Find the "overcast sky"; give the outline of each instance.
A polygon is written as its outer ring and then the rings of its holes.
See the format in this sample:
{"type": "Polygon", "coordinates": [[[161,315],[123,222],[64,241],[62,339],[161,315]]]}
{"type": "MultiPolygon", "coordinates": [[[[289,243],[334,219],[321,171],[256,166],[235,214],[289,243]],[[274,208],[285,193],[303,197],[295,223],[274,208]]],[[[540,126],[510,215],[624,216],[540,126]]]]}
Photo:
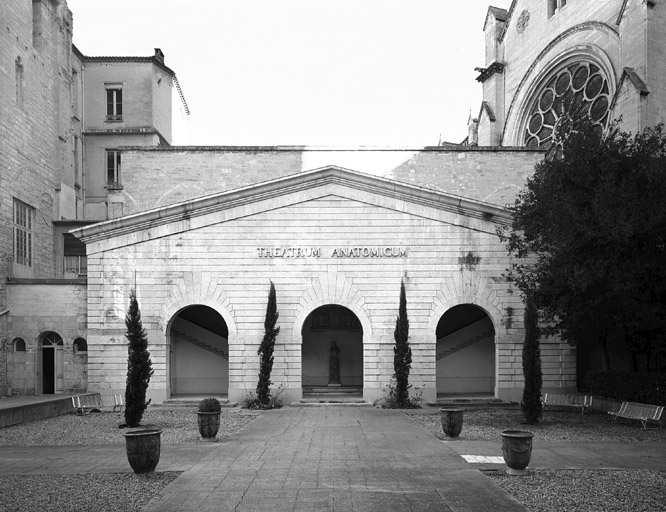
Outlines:
{"type": "MultiPolygon", "coordinates": [[[[437,144],[439,139],[459,143],[466,135],[466,123],[471,110],[476,117],[482,99],[474,68],[484,64],[483,22],[489,3],[485,0],[116,0],[67,0],[74,17],[74,44],[87,56],[151,56],[157,46],[164,52],[166,65],[176,72],[192,114],[187,118],[187,136],[177,130],[175,144],[206,145],[278,145],[418,147],[437,144]]],[[[494,5],[508,9],[511,0],[497,0],[494,5]]]]}

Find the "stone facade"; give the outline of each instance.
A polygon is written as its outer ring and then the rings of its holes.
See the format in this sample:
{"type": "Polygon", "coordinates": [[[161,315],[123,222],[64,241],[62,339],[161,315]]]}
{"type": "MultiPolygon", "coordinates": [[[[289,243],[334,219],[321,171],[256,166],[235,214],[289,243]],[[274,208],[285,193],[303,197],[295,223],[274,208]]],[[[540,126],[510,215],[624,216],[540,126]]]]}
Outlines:
{"type": "Polygon", "coordinates": [[[58,280],[12,280],[7,287],[8,301],[11,305],[11,314],[8,320],[8,329],[12,334],[7,355],[9,372],[8,379],[14,394],[41,394],[44,389],[42,360],[43,354],[42,346],[45,336],[54,332],[62,339],[62,345],[56,347],[57,355],[57,372],[56,379],[60,380],[60,389],[75,392],[83,392],[87,390],[87,351],[73,342],[79,339],[85,339],[87,335],[86,298],[86,285],[79,280],[66,281],[58,280]],[[16,343],[20,339],[25,342],[20,346],[16,343]]]}
{"type": "MultiPolygon", "coordinates": [[[[276,387],[284,386],[287,401],[302,397],[303,326],[310,314],[321,306],[340,305],[354,313],[362,328],[363,394],[368,401],[382,397],[393,372],[393,338],[401,278],[406,282],[413,362],[410,382],[424,389],[424,399],[436,399],[436,329],[442,314],[457,304],[474,304],[486,313],[495,330],[492,349],[498,377],[490,392],[505,399],[517,399],[522,385],[521,344],[523,334],[521,298],[502,276],[510,260],[495,233],[495,225],[511,220],[502,208],[337,168],[330,168],[297,174],[244,189],[197,199],[77,230],[88,246],[88,333],[90,345],[89,386],[105,395],[123,390],[126,347],[124,336],[124,313],[130,288],[136,286],[155,371],[149,391],[157,402],[170,396],[170,327],[179,310],[205,304],[219,313],[228,327],[229,363],[229,398],[242,401],[256,386],[258,366],[257,347],[262,336],[268,286],[272,279],[277,289],[280,329],[272,378],[276,387]]],[[[546,388],[575,387],[575,357],[556,340],[544,362],[551,364],[544,380],[546,388]]]]}

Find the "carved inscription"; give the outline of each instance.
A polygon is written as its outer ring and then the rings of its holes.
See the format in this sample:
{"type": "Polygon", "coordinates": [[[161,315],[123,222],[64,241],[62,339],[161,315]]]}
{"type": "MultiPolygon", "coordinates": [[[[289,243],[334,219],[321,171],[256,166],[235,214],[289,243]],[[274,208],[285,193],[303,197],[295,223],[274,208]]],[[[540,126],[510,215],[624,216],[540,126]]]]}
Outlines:
{"type": "MultiPolygon", "coordinates": [[[[333,258],[398,258],[407,257],[407,248],[401,247],[382,246],[376,247],[334,247],[328,255],[333,258]]],[[[256,249],[258,258],[318,258],[322,256],[322,252],[321,248],[315,247],[284,247],[277,246],[273,247],[259,247],[256,249]]]]}

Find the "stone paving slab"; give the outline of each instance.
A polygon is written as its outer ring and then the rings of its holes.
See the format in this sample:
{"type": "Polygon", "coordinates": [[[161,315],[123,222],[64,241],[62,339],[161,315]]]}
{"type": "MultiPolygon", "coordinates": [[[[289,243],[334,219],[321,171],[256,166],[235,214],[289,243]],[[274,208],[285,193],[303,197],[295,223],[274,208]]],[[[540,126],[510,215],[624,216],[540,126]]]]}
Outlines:
{"type": "Polygon", "coordinates": [[[165,489],[164,494],[144,508],[145,512],[190,511],[331,511],[380,512],[463,511],[527,511],[525,507],[461,458],[450,448],[401,413],[370,408],[323,408],[289,408],[266,412],[185,472],[165,489]]]}
{"type": "MultiPolygon", "coordinates": [[[[533,450],[529,469],[631,469],[666,470],[666,442],[596,442],[580,441],[576,442],[548,441],[538,441],[533,443],[533,450]]],[[[460,455],[495,456],[502,456],[501,440],[497,442],[452,440],[440,441],[460,455]]],[[[472,465],[479,469],[496,469],[498,465],[490,463],[476,463],[472,465]]]]}
{"type": "MultiPolygon", "coordinates": [[[[78,446],[0,446],[0,475],[55,474],[112,473],[133,472],[128,462],[124,443],[113,445],[78,446]]],[[[187,471],[221,445],[221,443],[192,443],[188,444],[167,445],[162,444],[158,471],[187,471]]]]}

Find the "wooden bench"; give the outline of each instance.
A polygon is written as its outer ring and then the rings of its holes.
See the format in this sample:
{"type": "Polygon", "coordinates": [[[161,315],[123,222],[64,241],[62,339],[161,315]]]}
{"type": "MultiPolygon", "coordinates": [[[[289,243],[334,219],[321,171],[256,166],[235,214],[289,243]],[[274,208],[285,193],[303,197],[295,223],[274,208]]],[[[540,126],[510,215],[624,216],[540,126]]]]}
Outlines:
{"type": "Polygon", "coordinates": [[[544,411],[549,406],[570,407],[581,408],[581,413],[585,414],[586,410],[592,406],[592,395],[565,394],[553,393],[544,393],[542,400],[544,411]]]}
{"type": "Polygon", "coordinates": [[[607,413],[613,416],[613,420],[614,424],[617,418],[634,419],[640,420],[643,429],[647,429],[648,421],[653,421],[657,422],[659,428],[661,428],[661,424],[660,420],[664,407],[646,404],[630,402],[623,402],[620,407],[619,411],[610,411],[607,413]]]}
{"type": "MultiPolygon", "coordinates": [[[[101,398],[99,394],[95,395],[71,396],[73,406],[76,410],[77,414],[84,415],[93,412],[101,412],[103,405],[101,398]]],[[[114,412],[121,412],[124,404],[123,401],[123,396],[120,394],[114,394],[114,402],[112,408],[114,412]]]]}

